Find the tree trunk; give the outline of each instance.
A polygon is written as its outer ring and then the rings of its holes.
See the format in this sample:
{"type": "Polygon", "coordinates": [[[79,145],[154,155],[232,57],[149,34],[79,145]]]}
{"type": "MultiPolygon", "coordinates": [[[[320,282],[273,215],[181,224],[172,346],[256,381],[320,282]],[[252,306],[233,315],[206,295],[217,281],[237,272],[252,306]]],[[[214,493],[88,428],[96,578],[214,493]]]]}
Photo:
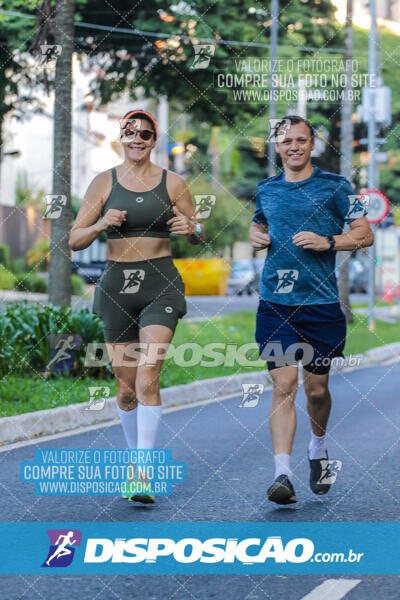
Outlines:
{"type": "Polygon", "coordinates": [[[55,79],[54,134],[53,159],[53,184],[52,195],[65,195],[66,203],[62,209],[60,216],[51,220],[50,265],[49,274],[49,302],[57,306],[70,304],[71,298],[71,263],[68,242],[72,216],[71,205],[71,126],[72,64],[74,25],[74,0],[58,0],[56,7],[54,34],[57,45],[61,45],[61,54],[57,56],[55,79]]]}
{"type": "MultiPolygon", "coordinates": [[[[346,68],[347,81],[341,111],[341,128],[340,151],[340,173],[351,182],[353,178],[353,151],[354,129],[352,118],[353,108],[354,110],[353,102],[350,98],[353,51],[353,37],[352,14],[352,0],[347,0],[346,28],[345,29],[345,50],[344,57],[346,68]]],[[[339,295],[342,309],[345,314],[347,323],[353,323],[353,317],[350,303],[349,282],[349,262],[351,253],[347,251],[341,251],[337,253],[337,263],[339,267],[339,295]]]]}

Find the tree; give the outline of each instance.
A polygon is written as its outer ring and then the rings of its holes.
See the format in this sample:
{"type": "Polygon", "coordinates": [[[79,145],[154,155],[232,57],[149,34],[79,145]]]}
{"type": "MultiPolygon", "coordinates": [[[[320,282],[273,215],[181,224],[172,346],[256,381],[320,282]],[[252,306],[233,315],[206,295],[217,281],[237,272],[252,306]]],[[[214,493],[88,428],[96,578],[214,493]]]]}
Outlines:
{"type": "MultiPolygon", "coordinates": [[[[353,150],[354,130],[352,116],[354,105],[351,94],[352,90],[351,83],[353,51],[352,0],[347,0],[346,24],[345,29],[345,48],[344,59],[346,63],[346,75],[347,75],[345,92],[341,112],[340,164],[340,173],[349,180],[352,181],[353,177],[353,150]]],[[[345,314],[347,323],[353,322],[353,317],[350,304],[349,281],[349,261],[351,253],[347,251],[340,251],[337,256],[337,260],[339,267],[339,294],[342,307],[345,314]]]]}
{"type": "MultiPolygon", "coordinates": [[[[34,30],[34,20],[15,14],[0,14],[0,148],[0,167],[3,153],[4,136],[3,127],[5,116],[10,113],[17,118],[21,118],[27,110],[40,107],[35,94],[35,75],[32,66],[32,58],[28,55],[34,30]]],[[[0,7],[5,11],[15,11],[27,5],[21,0],[3,0],[0,7]]],[[[33,8],[37,0],[30,0],[28,8],[33,8]]]]}
{"type": "Polygon", "coordinates": [[[55,80],[54,135],[53,158],[53,195],[65,195],[66,203],[63,207],[59,218],[51,220],[51,234],[49,280],[49,301],[55,305],[70,304],[71,296],[71,273],[70,252],[68,244],[69,232],[71,225],[71,108],[72,82],[72,58],[74,47],[74,0],[57,0],[54,25],[54,38],[57,45],[61,46],[61,54],[57,56],[55,80]]]}
{"type": "MultiPolygon", "coordinates": [[[[164,94],[170,99],[179,99],[183,111],[188,111],[200,125],[203,121],[210,126],[225,125],[244,136],[254,117],[263,116],[266,121],[269,107],[265,103],[249,104],[232,101],[230,92],[216,85],[215,75],[225,69],[235,73],[236,61],[252,57],[267,58],[268,54],[270,16],[268,10],[260,7],[251,0],[216,0],[210,4],[209,0],[196,0],[166,4],[164,0],[148,0],[144,3],[133,3],[128,0],[120,0],[117,11],[105,0],[87,0],[78,11],[79,18],[86,22],[95,22],[100,25],[136,30],[137,36],[121,32],[109,32],[80,28],[77,37],[79,47],[100,67],[93,90],[99,103],[107,103],[127,89],[132,98],[136,98],[138,89],[142,88],[146,97],[156,98],[164,94]],[[207,39],[216,42],[215,52],[207,69],[193,69],[194,44],[204,44],[207,39]],[[242,45],[230,44],[231,40],[239,41],[242,45]]],[[[303,46],[332,47],[340,41],[340,30],[334,23],[334,8],[329,0],[315,0],[305,3],[301,0],[293,0],[280,14],[280,43],[293,45],[292,54],[287,50],[288,57],[303,46]]]]}

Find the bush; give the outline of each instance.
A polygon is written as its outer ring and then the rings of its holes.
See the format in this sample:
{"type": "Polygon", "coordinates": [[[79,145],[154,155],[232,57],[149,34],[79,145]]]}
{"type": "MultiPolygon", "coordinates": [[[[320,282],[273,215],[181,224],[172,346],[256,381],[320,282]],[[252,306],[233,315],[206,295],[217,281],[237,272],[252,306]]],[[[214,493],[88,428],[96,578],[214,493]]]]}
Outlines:
{"type": "Polygon", "coordinates": [[[39,276],[34,274],[28,273],[20,273],[15,278],[14,285],[14,289],[18,291],[26,292],[39,293],[47,293],[48,289],[48,285],[46,280],[39,276]]]}
{"type": "Polygon", "coordinates": [[[15,277],[3,264],[0,264],[0,289],[5,290],[9,290],[13,289],[15,277]]]}
{"type": "Polygon", "coordinates": [[[30,248],[26,254],[28,265],[33,268],[40,268],[44,270],[47,265],[49,259],[50,247],[50,238],[42,238],[37,240],[34,245],[30,248]]]}
{"type": "Polygon", "coordinates": [[[8,245],[0,245],[0,264],[4,266],[6,269],[10,270],[11,265],[10,256],[10,249],[8,245]]]}
{"type": "Polygon", "coordinates": [[[65,333],[80,334],[82,341],[80,349],[75,351],[74,363],[69,374],[75,376],[90,373],[90,377],[109,377],[112,372],[110,366],[89,368],[84,366],[87,345],[92,342],[104,342],[101,320],[87,309],[77,310],[70,307],[57,307],[39,304],[30,305],[26,302],[7,304],[4,311],[0,313],[0,377],[8,374],[33,376],[40,375],[49,360],[50,354],[49,334],[61,334],[65,333]]]}
{"type": "Polygon", "coordinates": [[[26,272],[30,270],[27,263],[26,259],[21,257],[17,257],[19,258],[15,258],[12,262],[12,271],[16,274],[18,274],[26,272]]]}
{"type": "Polygon", "coordinates": [[[86,287],[85,280],[84,282],[83,278],[76,274],[72,274],[71,277],[72,294],[77,296],[81,296],[85,293],[86,287]]]}

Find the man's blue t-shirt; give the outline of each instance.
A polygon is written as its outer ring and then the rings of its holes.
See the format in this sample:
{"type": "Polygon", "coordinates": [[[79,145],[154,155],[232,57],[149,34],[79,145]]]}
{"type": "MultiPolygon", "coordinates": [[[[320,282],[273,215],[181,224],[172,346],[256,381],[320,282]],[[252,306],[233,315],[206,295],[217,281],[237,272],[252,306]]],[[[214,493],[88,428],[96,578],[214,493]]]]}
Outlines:
{"type": "Polygon", "coordinates": [[[323,236],[342,234],[344,223],[349,223],[367,213],[364,206],[350,184],[344,177],[324,171],[315,166],[312,176],[300,182],[286,182],[283,172],[276,176],[262,180],[257,186],[256,206],[253,221],[262,224],[267,224],[271,240],[260,283],[260,299],[286,305],[308,305],[338,302],[338,292],[335,271],[335,251],[317,251],[298,247],[292,242],[292,237],[301,231],[310,231],[323,236]]]}

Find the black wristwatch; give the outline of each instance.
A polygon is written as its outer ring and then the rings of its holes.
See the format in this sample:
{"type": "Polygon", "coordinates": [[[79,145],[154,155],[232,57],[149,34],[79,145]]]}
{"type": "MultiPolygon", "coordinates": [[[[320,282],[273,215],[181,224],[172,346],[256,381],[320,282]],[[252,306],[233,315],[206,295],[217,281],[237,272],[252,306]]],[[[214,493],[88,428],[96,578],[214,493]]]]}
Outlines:
{"type": "Polygon", "coordinates": [[[328,251],[334,251],[335,249],[335,241],[333,236],[331,235],[327,236],[326,237],[330,245],[328,251]]]}

